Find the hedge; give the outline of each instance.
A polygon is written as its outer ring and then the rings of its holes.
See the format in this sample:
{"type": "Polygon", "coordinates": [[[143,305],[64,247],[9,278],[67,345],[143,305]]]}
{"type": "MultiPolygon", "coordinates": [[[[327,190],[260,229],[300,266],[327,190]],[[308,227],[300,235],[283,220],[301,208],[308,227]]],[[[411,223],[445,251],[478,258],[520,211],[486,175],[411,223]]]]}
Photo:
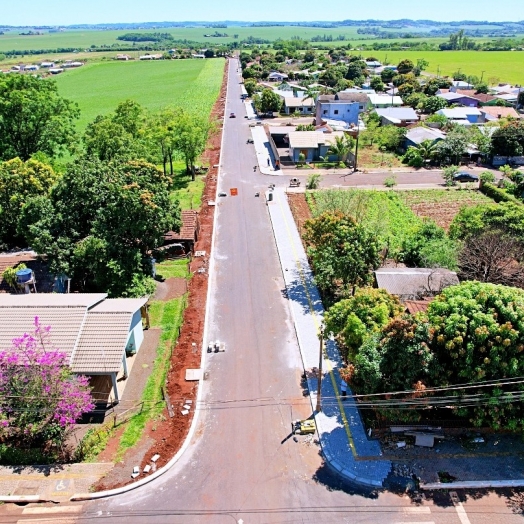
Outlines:
{"type": "Polygon", "coordinates": [[[509,193],[505,190],[498,187],[490,183],[482,183],[480,189],[480,191],[498,203],[503,202],[511,202],[517,204],[522,205],[522,202],[513,195],[509,193]]]}

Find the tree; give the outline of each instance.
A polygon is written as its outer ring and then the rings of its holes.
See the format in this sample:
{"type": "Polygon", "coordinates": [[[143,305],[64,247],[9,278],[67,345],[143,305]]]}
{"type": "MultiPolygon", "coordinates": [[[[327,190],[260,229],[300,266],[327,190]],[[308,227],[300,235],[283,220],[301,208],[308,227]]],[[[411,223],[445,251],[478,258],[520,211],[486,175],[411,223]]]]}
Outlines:
{"type": "Polygon", "coordinates": [[[455,241],[448,238],[445,231],[431,220],[424,220],[421,225],[416,228],[404,239],[402,247],[403,256],[402,259],[408,266],[438,268],[445,268],[453,270],[457,269],[457,245],[455,241]]]}
{"type": "Polygon", "coordinates": [[[252,97],[259,89],[259,87],[257,81],[253,79],[248,79],[244,82],[244,86],[247,92],[249,97],[252,97]]]}
{"type": "Polygon", "coordinates": [[[34,153],[43,152],[51,156],[59,155],[67,150],[71,152],[76,140],[75,121],[80,114],[76,104],[59,96],[56,82],[29,75],[23,75],[13,74],[0,76],[0,159],[7,160],[18,157],[24,161],[28,160],[34,153]]]}
{"type": "Polygon", "coordinates": [[[422,104],[422,108],[425,113],[434,113],[441,109],[446,108],[448,104],[446,100],[440,97],[436,96],[430,96],[424,100],[422,104]]]}
{"type": "Polygon", "coordinates": [[[337,160],[339,164],[346,161],[349,154],[352,150],[354,146],[354,139],[348,135],[343,136],[335,136],[335,142],[331,144],[328,150],[328,155],[336,156],[337,160]]]}
{"type": "Polygon", "coordinates": [[[66,273],[80,290],[108,292],[112,296],[143,296],[149,286],[147,278],[151,273],[150,251],[162,244],[164,234],[171,229],[176,231],[180,224],[178,202],[172,202],[169,195],[170,180],[155,166],[143,161],[129,161],[101,162],[97,160],[82,158],[69,166],[65,174],[53,188],[49,198],[31,198],[23,208],[21,220],[28,242],[39,253],[47,255],[51,271],[55,274],[66,273]]]}
{"type": "Polygon", "coordinates": [[[524,287],[524,268],[521,263],[524,259],[524,246],[519,239],[500,230],[487,228],[480,235],[468,236],[460,252],[458,261],[461,279],[466,280],[476,280],[480,282],[487,282],[509,286],[524,287]]]}
{"type": "Polygon", "coordinates": [[[414,109],[422,109],[425,101],[428,97],[424,93],[414,92],[407,96],[403,99],[404,103],[414,109]]]}
{"type": "Polygon", "coordinates": [[[433,96],[437,93],[439,89],[448,89],[452,85],[450,81],[443,78],[431,78],[423,87],[423,92],[429,96],[433,96]]]}
{"type": "Polygon", "coordinates": [[[459,172],[459,168],[455,165],[451,165],[443,169],[443,173],[442,175],[445,181],[446,186],[451,186],[455,184],[455,178],[454,180],[455,175],[459,172]]]}
{"type": "Polygon", "coordinates": [[[444,140],[440,141],[437,148],[438,156],[445,162],[452,164],[458,164],[460,161],[463,154],[465,153],[468,146],[468,140],[467,131],[460,128],[456,128],[449,132],[444,140]]]}
{"type": "Polygon", "coordinates": [[[384,91],[384,84],[382,81],[381,77],[377,76],[376,76],[371,79],[370,84],[371,89],[373,89],[378,92],[380,92],[384,91]]]}
{"type": "Polygon", "coordinates": [[[0,395],[2,399],[0,406],[0,439],[21,448],[38,445],[42,448],[49,448],[51,444],[55,449],[63,443],[68,431],[82,415],[94,409],[87,378],[73,373],[68,365],[69,354],[52,347],[49,340],[51,328],[42,326],[36,316],[34,332],[30,334],[24,334],[13,340],[12,346],[0,350],[0,395]]]}
{"type": "Polygon", "coordinates": [[[281,97],[270,88],[265,88],[262,92],[255,95],[253,99],[255,107],[257,111],[262,113],[279,112],[282,106],[282,101],[281,97]]]}
{"type": "Polygon", "coordinates": [[[353,297],[339,301],[327,310],[324,320],[327,333],[333,333],[340,347],[347,351],[350,361],[354,358],[365,339],[369,336],[377,332],[393,318],[402,314],[404,309],[398,298],[381,289],[376,289],[368,287],[357,289],[353,297]]]}
{"type": "Polygon", "coordinates": [[[348,80],[353,81],[356,85],[360,85],[365,82],[364,69],[362,66],[363,63],[365,68],[365,63],[360,61],[357,61],[349,63],[347,73],[346,71],[345,78],[348,80]]]}
{"type": "Polygon", "coordinates": [[[17,232],[18,226],[22,208],[26,201],[32,197],[47,195],[58,177],[51,167],[36,160],[30,160],[23,162],[17,158],[0,164],[0,245],[12,247],[24,240],[17,232]]]}
{"type": "Polygon", "coordinates": [[[338,66],[328,66],[319,76],[319,82],[326,85],[330,87],[334,87],[338,81],[344,78],[345,74],[345,70],[338,66]]]}
{"type": "Polygon", "coordinates": [[[406,130],[392,125],[387,125],[379,128],[378,132],[377,141],[380,147],[382,147],[386,150],[394,152],[398,150],[404,139],[405,138],[406,130]]]}
{"type": "Polygon", "coordinates": [[[423,141],[416,147],[425,165],[429,161],[433,159],[437,154],[437,150],[438,142],[427,139],[423,141]]]}
{"type": "Polygon", "coordinates": [[[164,175],[167,175],[167,166],[169,162],[170,172],[171,178],[174,174],[173,163],[176,145],[175,128],[175,123],[177,114],[175,110],[167,108],[157,113],[150,116],[147,122],[145,133],[150,148],[159,150],[162,161],[164,175]]]}
{"type": "Polygon", "coordinates": [[[408,59],[404,59],[406,60],[403,60],[398,64],[397,69],[398,73],[402,75],[405,74],[410,73],[414,70],[414,65],[412,61],[408,59]]]}
{"type": "Polygon", "coordinates": [[[380,75],[380,76],[382,80],[386,85],[392,81],[393,77],[397,75],[397,73],[394,69],[388,68],[384,68],[386,69],[383,69],[380,75]]]}
{"type": "Polygon", "coordinates": [[[501,126],[492,133],[492,142],[493,152],[495,155],[510,156],[518,156],[524,154],[524,123],[517,120],[513,121],[509,121],[501,126]]]}
{"type": "Polygon", "coordinates": [[[334,297],[352,293],[357,286],[363,286],[371,282],[372,278],[371,271],[377,268],[379,263],[379,246],[375,235],[362,224],[357,224],[353,218],[339,213],[324,213],[319,216],[306,222],[304,238],[315,274],[315,281],[329,303],[334,297]]]}
{"type": "MultiPolygon", "coordinates": [[[[524,320],[524,291],[516,288],[477,282],[465,282],[460,285],[447,288],[428,307],[428,317],[433,333],[432,350],[439,364],[440,372],[435,374],[434,383],[443,386],[455,384],[504,379],[524,376],[524,359],[521,354],[524,349],[524,334],[519,327],[524,320]]],[[[495,429],[523,430],[523,408],[512,393],[504,393],[507,389],[502,385],[494,388],[471,389],[467,392],[458,388],[450,392],[459,402],[455,409],[459,415],[468,417],[469,421],[476,426],[481,427],[488,425],[495,429]],[[477,395],[477,407],[460,407],[460,396],[466,395],[477,395]]],[[[511,390],[523,391],[523,384],[511,385],[511,390]]]]}
{"type": "Polygon", "coordinates": [[[177,109],[173,124],[174,146],[177,151],[181,154],[185,161],[186,167],[186,171],[191,174],[193,180],[195,180],[195,173],[194,164],[198,157],[202,154],[205,149],[209,132],[212,130],[212,126],[206,118],[197,114],[191,113],[182,109],[177,109]]]}

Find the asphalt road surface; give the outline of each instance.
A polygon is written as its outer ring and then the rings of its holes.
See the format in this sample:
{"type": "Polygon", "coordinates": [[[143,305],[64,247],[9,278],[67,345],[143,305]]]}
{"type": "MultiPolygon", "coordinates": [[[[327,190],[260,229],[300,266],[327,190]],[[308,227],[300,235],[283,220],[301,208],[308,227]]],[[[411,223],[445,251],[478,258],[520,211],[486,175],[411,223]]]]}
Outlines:
{"type": "MultiPolygon", "coordinates": [[[[205,408],[192,443],[179,462],[163,476],[144,487],[113,498],[84,503],[83,514],[66,522],[157,523],[240,523],[251,524],[274,523],[406,523],[465,524],[521,523],[523,518],[512,514],[503,497],[492,495],[453,504],[448,494],[439,494],[418,504],[408,497],[389,493],[369,493],[342,482],[324,466],[317,446],[301,437],[297,443],[289,436],[291,420],[309,416],[311,409],[300,384],[301,364],[297,342],[283,293],[283,282],[263,192],[276,177],[266,177],[253,171],[254,159],[253,146],[245,143],[250,130],[243,114],[236,60],[231,60],[229,66],[229,94],[227,102],[222,167],[219,189],[229,195],[219,199],[214,257],[215,275],[211,282],[211,301],[209,309],[209,339],[225,341],[226,353],[210,354],[206,367],[210,377],[204,383],[205,408]],[[229,196],[231,187],[238,187],[238,196],[229,196]],[[226,118],[232,110],[238,116],[234,119],[226,118]]],[[[0,509],[0,522],[25,522],[29,515],[25,516],[22,508],[0,509]]]]}

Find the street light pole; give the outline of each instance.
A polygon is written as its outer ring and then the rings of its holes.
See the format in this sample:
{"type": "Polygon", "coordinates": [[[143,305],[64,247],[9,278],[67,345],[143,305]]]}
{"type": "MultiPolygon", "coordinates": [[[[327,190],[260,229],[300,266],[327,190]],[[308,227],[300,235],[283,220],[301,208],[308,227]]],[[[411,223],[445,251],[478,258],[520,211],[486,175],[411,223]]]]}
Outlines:
{"type": "Polygon", "coordinates": [[[321,393],[322,375],[323,353],[324,330],[324,326],[321,324],[319,331],[319,339],[320,343],[319,356],[319,362],[317,384],[317,395],[316,412],[319,413],[322,411],[321,404],[321,393]]]}

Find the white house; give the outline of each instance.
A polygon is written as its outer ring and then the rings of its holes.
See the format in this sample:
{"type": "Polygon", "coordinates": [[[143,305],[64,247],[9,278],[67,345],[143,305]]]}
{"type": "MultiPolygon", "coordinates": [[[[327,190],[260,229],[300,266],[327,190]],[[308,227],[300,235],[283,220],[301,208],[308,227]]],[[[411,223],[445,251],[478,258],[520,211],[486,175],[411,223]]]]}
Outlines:
{"type": "Polygon", "coordinates": [[[116,380],[123,381],[129,376],[128,363],[128,356],[138,352],[144,338],[142,323],[142,315],[146,316],[144,308],[148,298],[134,299],[108,299],[106,293],[70,294],[41,294],[12,295],[4,294],[0,295],[0,349],[9,347],[13,338],[32,331],[36,316],[42,326],[50,326],[50,344],[68,355],[70,366],[73,372],[90,376],[92,381],[97,377],[106,377],[111,385],[112,395],[115,401],[119,403],[120,395],[116,380]]]}
{"type": "Polygon", "coordinates": [[[375,108],[398,107],[404,105],[401,97],[396,95],[376,94],[367,94],[368,98],[371,104],[375,108]]]}

